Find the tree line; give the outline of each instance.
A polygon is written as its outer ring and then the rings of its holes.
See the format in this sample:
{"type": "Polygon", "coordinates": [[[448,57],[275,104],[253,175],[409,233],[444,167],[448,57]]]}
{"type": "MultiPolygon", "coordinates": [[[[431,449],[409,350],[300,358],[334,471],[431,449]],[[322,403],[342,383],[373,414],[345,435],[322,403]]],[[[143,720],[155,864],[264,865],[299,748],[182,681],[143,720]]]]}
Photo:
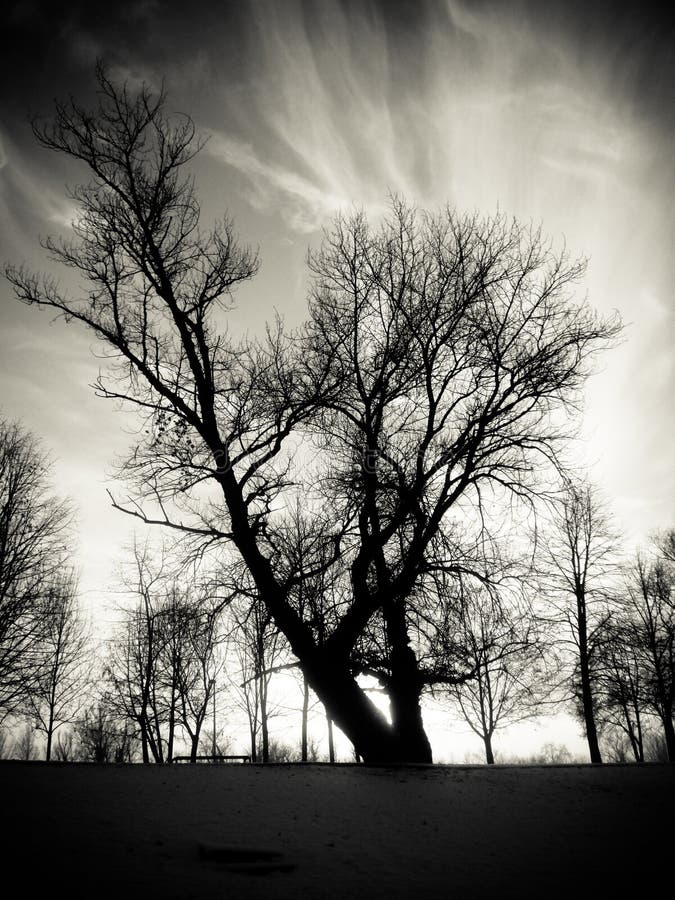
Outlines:
{"type": "MultiPolygon", "coordinates": [[[[308,730],[310,707],[316,700],[292,650],[241,566],[215,568],[205,579],[188,578],[175,566],[176,548],[154,554],[148,544],[134,543],[124,586],[127,594],[110,637],[95,639],[80,610],[74,573],[67,563],[73,552],[71,506],[50,492],[48,461],[35,438],[16,423],[0,422],[0,572],[2,589],[0,607],[0,722],[25,725],[16,732],[14,755],[30,756],[38,751],[32,729],[43,735],[45,758],[166,763],[184,752],[194,762],[199,754],[215,755],[230,749],[231,735],[222,734],[211,717],[216,708],[242,712],[248,728],[247,751],[253,761],[317,759],[318,749],[308,730]],[[294,673],[300,684],[300,741],[295,750],[269,734],[276,708],[271,683],[281,673],[294,673]]],[[[674,761],[673,712],[675,705],[675,529],[656,535],[650,550],[626,562],[606,508],[592,485],[567,482],[556,500],[547,525],[532,543],[530,562],[500,559],[501,582],[478,583],[454,576],[423,626],[434,638],[416,647],[422,663],[440,674],[427,692],[468,725],[482,741],[486,763],[495,762],[494,735],[504,726],[562,709],[572,709],[584,729],[591,762],[602,762],[601,744],[610,759],[643,762],[655,753],[674,761]]],[[[387,683],[375,632],[365,633],[355,655],[355,668],[382,689],[387,683]]],[[[333,721],[324,705],[330,759],[335,760],[333,721]]],[[[314,596],[314,615],[328,617],[328,610],[314,596]]],[[[0,755],[11,751],[6,729],[0,755]]],[[[295,509],[295,526],[303,520],[295,509]]]]}
{"type": "Polygon", "coordinates": [[[115,704],[140,736],[144,760],[171,755],[177,727],[198,738],[215,681],[223,610],[237,635],[259,642],[246,695],[268,744],[266,707],[279,649],[303,679],[303,710],[312,693],[365,762],[431,762],[432,755],[421,712],[424,694],[448,694],[479,733],[489,761],[497,725],[560,698],[578,704],[593,761],[600,761],[598,733],[624,690],[597,661],[614,653],[617,671],[625,675],[625,650],[653,631],[652,650],[639,650],[640,722],[612,714],[612,725],[637,740],[648,717],[660,719],[672,759],[672,565],[664,538],[654,559],[643,559],[622,600],[611,600],[602,565],[612,543],[598,526],[592,489],[576,484],[564,460],[587,379],[598,353],[614,344],[621,330],[618,318],[602,318],[574,294],[585,264],[555,250],[539,230],[499,215],[487,218],[418,211],[397,197],[376,227],[361,212],[337,216],[308,261],[311,279],[306,323],[292,332],[276,320],[261,337],[236,340],[222,327],[239,285],[255,278],[258,254],[239,244],[228,218],[205,230],[189,164],[202,145],[190,118],[167,116],[165,94],[116,84],[98,67],[98,105],[92,112],[73,100],[58,105],[52,121],[33,123],[37,141],[84,164],[90,180],[71,190],[80,212],[68,237],[43,241],[50,258],[78,274],[88,291],[67,295],[53,278],[10,266],[5,271],[20,301],[45,308],[90,331],[104,345],[109,364],[96,385],[101,395],[132,408],[144,428],[121,469],[128,499],[112,498],[118,510],[180,536],[180,556],[215,559],[216,590],[185,592],[178,582],[141,598],[109,663],[115,704]],[[504,541],[504,522],[520,526],[554,508],[551,534],[525,564],[527,540],[504,541]],[[373,680],[389,699],[389,717],[375,704],[363,678],[373,680]],[[571,649],[576,663],[571,682],[561,672],[571,649]]]}

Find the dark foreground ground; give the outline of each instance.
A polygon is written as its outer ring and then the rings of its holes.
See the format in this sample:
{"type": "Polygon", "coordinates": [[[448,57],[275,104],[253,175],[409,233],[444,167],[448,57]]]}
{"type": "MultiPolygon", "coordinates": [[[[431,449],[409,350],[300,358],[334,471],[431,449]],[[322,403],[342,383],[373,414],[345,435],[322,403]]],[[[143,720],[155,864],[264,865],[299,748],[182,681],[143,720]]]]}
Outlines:
{"type": "Polygon", "coordinates": [[[671,896],[675,847],[675,766],[443,767],[368,768],[352,766],[188,766],[160,767],[5,763],[0,764],[2,818],[9,831],[2,843],[1,893],[8,898],[64,896],[88,898],[298,898],[304,900],[327,898],[550,898],[651,898],[671,896]]]}

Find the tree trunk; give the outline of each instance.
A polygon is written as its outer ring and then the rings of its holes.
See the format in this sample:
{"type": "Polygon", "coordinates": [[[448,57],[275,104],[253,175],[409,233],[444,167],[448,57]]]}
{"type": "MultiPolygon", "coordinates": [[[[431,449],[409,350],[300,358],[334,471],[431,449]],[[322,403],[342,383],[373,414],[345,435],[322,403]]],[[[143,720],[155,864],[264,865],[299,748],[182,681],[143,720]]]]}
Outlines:
{"type": "Polygon", "coordinates": [[[409,646],[392,652],[392,669],[395,674],[391,681],[389,690],[392,727],[398,747],[399,762],[432,763],[431,747],[424,728],[420,702],[420,688],[415,654],[409,646]]]}
{"type": "Polygon", "coordinates": [[[260,677],[261,682],[260,697],[260,714],[261,736],[261,761],[266,764],[269,760],[269,739],[268,722],[267,699],[267,689],[266,676],[263,671],[260,677]]]}
{"type": "Polygon", "coordinates": [[[169,764],[173,758],[173,753],[175,730],[175,710],[176,700],[174,682],[172,681],[169,714],[168,730],[167,749],[166,759],[169,764]]]}
{"type": "Polygon", "coordinates": [[[143,764],[149,764],[149,755],[147,734],[145,724],[144,722],[141,722],[141,736],[142,756],[142,760],[143,764]]]}
{"type": "Polygon", "coordinates": [[[303,678],[303,697],[302,714],[301,737],[301,762],[307,762],[308,757],[308,719],[309,697],[309,686],[306,678],[303,678]]]}
{"type": "Polygon", "coordinates": [[[332,720],[326,711],[327,726],[328,736],[328,742],[329,762],[333,765],[335,762],[335,749],[334,745],[333,724],[332,720]]]}
{"type": "Polygon", "coordinates": [[[668,713],[666,708],[662,717],[668,760],[671,763],[675,762],[675,730],[672,718],[668,713]]]}
{"type": "Polygon", "coordinates": [[[598,764],[602,763],[597,731],[594,714],[588,645],[585,599],[583,596],[577,596],[578,635],[579,641],[579,657],[584,723],[589,749],[591,763],[598,764]]]}
{"type": "Polygon", "coordinates": [[[354,746],[355,752],[366,764],[389,764],[407,762],[430,762],[430,753],[419,754],[418,748],[412,749],[410,744],[402,746],[398,733],[374,704],[356,681],[347,664],[343,665],[320,659],[318,655],[300,662],[310,686],[326,707],[327,715],[344,733],[354,746]]]}
{"type": "Polygon", "coordinates": [[[59,655],[57,650],[56,662],[53,671],[50,688],[49,701],[49,711],[47,732],[46,757],[46,762],[51,760],[53,737],[55,721],[56,698],[58,665],[59,655]]]}
{"type": "Polygon", "coordinates": [[[488,765],[494,765],[495,761],[493,751],[491,740],[491,736],[488,734],[483,734],[483,740],[485,748],[486,761],[488,765]]]}
{"type": "Polygon", "coordinates": [[[46,760],[48,763],[51,759],[54,727],[54,704],[50,702],[48,724],[46,738],[47,736],[46,753],[46,760]]]}

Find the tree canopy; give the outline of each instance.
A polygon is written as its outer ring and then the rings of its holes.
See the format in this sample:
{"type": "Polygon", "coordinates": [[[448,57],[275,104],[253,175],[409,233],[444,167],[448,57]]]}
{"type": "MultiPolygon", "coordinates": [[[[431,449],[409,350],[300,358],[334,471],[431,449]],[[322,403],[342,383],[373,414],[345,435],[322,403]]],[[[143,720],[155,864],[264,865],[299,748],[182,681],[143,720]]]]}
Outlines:
{"type": "Polygon", "coordinates": [[[52,124],[34,126],[41,145],[84,162],[91,180],[71,192],[81,211],[71,241],[45,240],[50,259],[76,271],[90,287],[75,296],[63,295],[54,279],[11,267],[6,271],[21,301],[48,308],[90,329],[105,346],[110,365],[96,387],[106,397],[131,403],[145,419],[147,428],[125,466],[131,497],[119,506],[144,519],[178,529],[197,542],[231,546],[314,691],[366,761],[431,761],[431,752],[422,723],[419,696],[431,677],[461,678],[463,673],[425,671],[418,662],[430,613],[453,576],[488,578],[484,559],[486,502],[500,495],[532,500],[538,494],[542,464],[560,467],[559,451],[566,439],[565,412],[575,411],[595,353],[613,343],[620,325],[601,318],[573,294],[585,265],[553,250],[540,232],[505,218],[424,213],[395,198],[383,223],[373,227],[362,213],[337,218],[309,262],[313,278],[307,324],[292,335],[277,321],[258,339],[235,342],[220,325],[238,285],[256,275],[257,254],[238,244],[228,218],[205,231],[188,165],[201,146],[191,119],[166,116],[164,95],[117,85],[98,69],[99,105],[92,113],[75,103],[58,104],[52,124]],[[363,641],[367,635],[390,698],[391,723],[380,713],[356,680],[363,666],[363,641]],[[305,525],[298,529],[292,510],[300,497],[305,525]]]}

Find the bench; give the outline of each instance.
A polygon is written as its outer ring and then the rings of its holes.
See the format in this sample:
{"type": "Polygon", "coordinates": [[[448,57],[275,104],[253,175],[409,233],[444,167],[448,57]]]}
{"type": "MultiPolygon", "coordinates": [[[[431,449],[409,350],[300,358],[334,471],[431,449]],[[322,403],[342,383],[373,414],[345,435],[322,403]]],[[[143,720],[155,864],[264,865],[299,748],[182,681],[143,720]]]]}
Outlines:
{"type": "MultiPolygon", "coordinates": [[[[217,762],[238,760],[244,763],[250,762],[250,755],[197,755],[194,759],[195,762],[202,761],[217,762]]],[[[182,762],[191,762],[193,757],[187,756],[174,756],[172,760],[173,763],[182,762]]]]}

